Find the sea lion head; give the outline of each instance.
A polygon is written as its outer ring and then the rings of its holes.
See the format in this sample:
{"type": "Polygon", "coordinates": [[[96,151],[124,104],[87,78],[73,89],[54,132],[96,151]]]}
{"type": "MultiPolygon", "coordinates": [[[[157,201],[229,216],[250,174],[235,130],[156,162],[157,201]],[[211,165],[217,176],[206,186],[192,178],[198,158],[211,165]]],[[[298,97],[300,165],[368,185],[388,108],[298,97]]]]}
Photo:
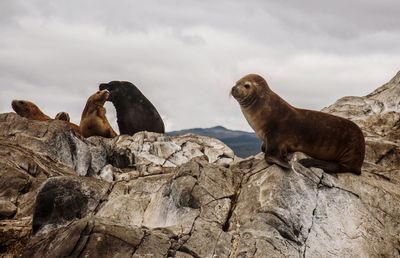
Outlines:
{"type": "Polygon", "coordinates": [[[233,86],[231,90],[231,94],[239,103],[243,107],[247,107],[252,105],[258,97],[260,97],[270,89],[267,83],[264,78],[256,74],[248,74],[236,82],[235,86],[233,86]]]}
{"type": "Polygon", "coordinates": [[[58,120],[66,121],[70,122],[70,117],[68,113],[66,112],[60,112],[56,114],[55,119],[58,120]]]}
{"type": "Polygon", "coordinates": [[[13,100],[11,104],[12,107],[15,112],[19,115],[26,118],[30,118],[41,112],[39,108],[33,103],[29,101],[23,100],[13,100]]]}
{"type": "Polygon", "coordinates": [[[108,83],[101,83],[99,86],[99,90],[108,90],[110,93],[109,101],[113,102],[115,104],[120,104],[120,100],[122,96],[127,102],[134,101],[138,102],[142,97],[143,99],[143,95],[137,87],[133,84],[127,81],[112,81],[108,83]]]}
{"type": "Polygon", "coordinates": [[[115,98],[117,91],[119,91],[118,87],[119,81],[112,81],[108,83],[101,83],[99,86],[99,90],[108,90],[110,93],[109,99],[107,100],[111,101],[115,98]]]}
{"type": "Polygon", "coordinates": [[[106,101],[109,100],[110,96],[110,92],[108,90],[104,89],[105,90],[100,90],[95,93],[89,97],[88,101],[86,102],[97,105],[98,106],[103,106],[106,101]]]}

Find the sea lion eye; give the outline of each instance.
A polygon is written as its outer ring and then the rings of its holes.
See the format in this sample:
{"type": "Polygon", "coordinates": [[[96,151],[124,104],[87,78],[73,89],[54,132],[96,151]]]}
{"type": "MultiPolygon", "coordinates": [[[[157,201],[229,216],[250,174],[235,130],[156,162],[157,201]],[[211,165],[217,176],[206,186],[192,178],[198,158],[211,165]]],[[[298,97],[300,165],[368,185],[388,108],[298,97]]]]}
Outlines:
{"type": "Polygon", "coordinates": [[[21,105],[24,105],[24,102],[23,101],[19,101],[20,106],[21,105]]]}
{"type": "Polygon", "coordinates": [[[251,88],[250,87],[250,84],[246,84],[243,86],[247,89],[251,88]]]}

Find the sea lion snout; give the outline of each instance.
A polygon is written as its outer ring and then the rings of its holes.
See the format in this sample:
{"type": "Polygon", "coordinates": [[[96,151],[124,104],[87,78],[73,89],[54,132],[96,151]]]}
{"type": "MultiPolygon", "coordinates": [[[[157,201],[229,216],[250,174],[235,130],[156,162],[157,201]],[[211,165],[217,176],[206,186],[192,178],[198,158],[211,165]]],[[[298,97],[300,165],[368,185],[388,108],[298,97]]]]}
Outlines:
{"type": "Polygon", "coordinates": [[[13,100],[11,103],[11,105],[14,111],[15,111],[16,107],[17,109],[18,103],[17,105],[17,100],[13,100]]]}
{"type": "Polygon", "coordinates": [[[24,106],[25,102],[21,100],[13,100],[11,104],[12,107],[14,111],[18,113],[19,112],[24,108],[24,106]]]}
{"type": "Polygon", "coordinates": [[[120,83],[121,82],[116,81],[112,81],[108,83],[102,83],[99,85],[99,89],[100,91],[104,90],[108,90],[109,92],[109,96],[107,100],[112,102],[114,97],[114,95],[116,95],[115,91],[117,91],[116,86],[116,85],[120,83]]]}
{"type": "Polygon", "coordinates": [[[110,96],[110,91],[106,89],[102,89],[104,90],[100,90],[99,92],[101,96],[102,99],[106,101],[109,100],[110,96]]]}
{"type": "Polygon", "coordinates": [[[231,95],[235,98],[239,97],[238,96],[238,89],[236,85],[232,87],[231,91],[231,95]]]}
{"type": "Polygon", "coordinates": [[[106,89],[110,91],[111,92],[117,89],[122,83],[121,81],[111,81],[107,83],[101,83],[99,86],[99,90],[103,90],[106,89]]]}
{"type": "Polygon", "coordinates": [[[241,85],[243,84],[236,84],[231,90],[231,94],[235,99],[239,101],[244,99],[250,94],[249,85],[247,84],[241,85]]]}
{"type": "Polygon", "coordinates": [[[99,86],[99,90],[101,91],[102,90],[108,89],[109,85],[108,83],[101,83],[99,86]]]}

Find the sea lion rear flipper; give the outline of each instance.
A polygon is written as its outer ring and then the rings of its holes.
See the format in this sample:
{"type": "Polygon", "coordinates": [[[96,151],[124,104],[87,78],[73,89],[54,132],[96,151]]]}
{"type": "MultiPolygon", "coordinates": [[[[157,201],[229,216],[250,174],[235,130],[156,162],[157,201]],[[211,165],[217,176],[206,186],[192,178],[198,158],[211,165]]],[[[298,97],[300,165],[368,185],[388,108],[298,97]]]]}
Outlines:
{"type": "Polygon", "coordinates": [[[290,168],[291,168],[290,164],[288,162],[281,160],[280,159],[273,156],[267,156],[266,154],[265,158],[266,162],[270,164],[275,164],[281,167],[289,169],[290,168]]]}
{"type": "Polygon", "coordinates": [[[320,160],[312,158],[304,158],[306,159],[299,160],[299,163],[305,167],[309,168],[310,167],[314,167],[322,169],[326,172],[329,173],[343,173],[350,172],[359,175],[361,174],[361,171],[353,171],[350,169],[336,162],[332,162],[320,160]]]}

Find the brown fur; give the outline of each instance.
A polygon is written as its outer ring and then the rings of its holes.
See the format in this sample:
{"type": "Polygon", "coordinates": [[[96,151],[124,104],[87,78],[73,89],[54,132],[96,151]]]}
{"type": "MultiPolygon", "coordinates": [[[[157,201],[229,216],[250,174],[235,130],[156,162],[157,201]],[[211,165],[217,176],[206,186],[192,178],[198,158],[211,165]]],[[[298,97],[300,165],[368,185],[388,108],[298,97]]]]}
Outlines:
{"type": "Polygon", "coordinates": [[[44,121],[51,120],[51,118],[42,112],[37,105],[29,101],[23,100],[13,100],[11,105],[13,109],[17,114],[21,116],[29,119],[34,120],[44,121]]]}
{"type": "MultiPolygon", "coordinates": [[[[19,115],[28,119],[33,120],[44,121],[59,120],[57,119],[52,119],[41,111],[39,107],[33,103],[29,101],[23,100],[13,100],[11,105],[12,105],[13,110],[19,115]]],[[[68,122],[70,121],[60,120],[65,122],[72,130],[79,134],[80,134],[80,129],[78,125],[68,122]]]]}
{"type": "Polygon", "coordinates": [[[68,125],[72,130],[81,135],[81,131],[79,126],[75,124],[65,120],[59,120],[62,121],[68,125]]]}
{"type": "Polygon", "coordinates": [[[109,138],[117,137],[117,133],[113,129],[109,123],[106,117],[106,110],[103,106],[105,102],[109,97],[109,93],[106,89],[101,91],[98,91],[88,98],[86,105],[82,113],[80,125],[81,130],[83,137],[97,136],[101,136],[109,138]]]}
{"type": "Polygon", "coordinates": [[[80,134],[81,134],[80,128],[79,126],[75,124],[70,122],[70,117],[68,113],[66,112],[60,112],[58,113],[57,113],[54,119],[54,120],[58,120],[63,121],[68,125],[76,132],[80,134]]]}
{"type": "Polygon", "coordinates": [[[250,125],[255,131],[257,135],[263,142],[263,149],[267,161],[285,167],[289,167],[286,156],[288,152],[294,152],[299,151],[311,156],[311,158],[298,161],[306,167],[319,167],[328,172],[338,173],[343,172],[351,172],[360,175],[365,153],[365,141],[361,129],[354,123],[349,120],[322,112],[296,108],[290,105],[271,90],[265,80],[260,75],[249,74],[238,81],[232,89],[231,93],[240,104],[243,113],[250,125]]]}
{"type": "Polygon", "coordinates": [[[64,112],[60,112],[58,113],[57,113],[54,119],[56,120],[60,120],[70,122],[70,117],[68,113],[64,112]]]}

